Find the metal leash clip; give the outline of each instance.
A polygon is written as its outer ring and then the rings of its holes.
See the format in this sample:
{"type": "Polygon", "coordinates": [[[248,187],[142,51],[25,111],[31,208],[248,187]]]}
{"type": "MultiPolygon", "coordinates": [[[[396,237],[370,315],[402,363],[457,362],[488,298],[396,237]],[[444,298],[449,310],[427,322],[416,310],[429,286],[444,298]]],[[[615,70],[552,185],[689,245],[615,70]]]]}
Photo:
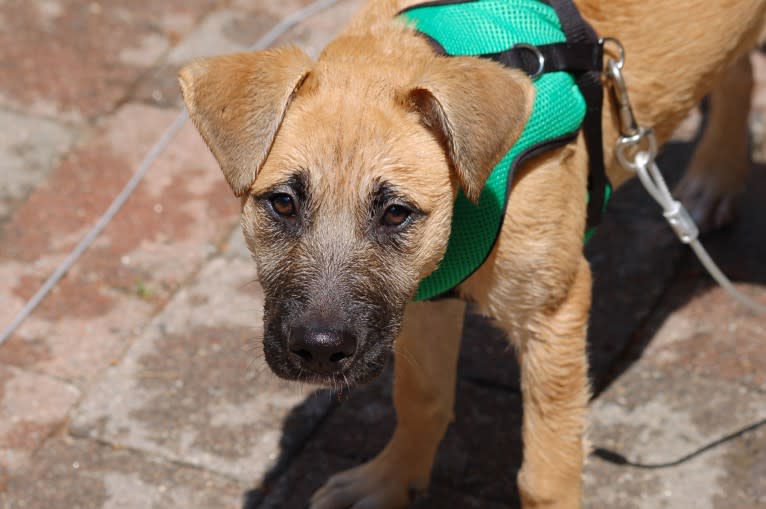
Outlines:
{"type": "Polygon", "coordinates": [[[622,72],[625,62],[625,49],[616,38],[608,37],[600,40],[603,46],[608,44],[616,47],[619,57],[617,61],[610,58],[607,62],[607,69],[603,72],[616,108],[619,121],[620,136],[617,142],[616,155],[621,165],[630,170],[637,173],[636,155],[641,151],[648,152],[652,162],[658,153],[658,148],[655,134],[651,128],[641,127],[637,124],[630,101],[626,84],[622,72]]]}

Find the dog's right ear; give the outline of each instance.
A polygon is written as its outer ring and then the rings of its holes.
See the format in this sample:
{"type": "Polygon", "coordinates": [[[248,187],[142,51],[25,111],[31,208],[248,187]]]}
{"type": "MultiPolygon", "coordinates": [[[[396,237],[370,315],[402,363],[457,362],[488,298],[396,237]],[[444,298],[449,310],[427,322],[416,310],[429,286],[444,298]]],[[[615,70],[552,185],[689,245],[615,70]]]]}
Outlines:
{"type": "Polygon", "coordinates": [[[178,75],[184,100],[192,120],[217,160],[235,195],[241,196],[247,192],[267,157],[290,102],[314,64],[309,57],[299,49],[291,47],[258,52],[240,53],[196,60],[183,68],[178,75]]]}
{"type": "Polygon", "coordinates": [[[511,148],[522,132],[531,111],[534,98],[534,88],[528,78],[521,71],[508,68],[496,62],[470,57],[438,57],[424,68],[414,84],[401,99],[405,106],[419,113],[423,124],[431,130],[444,148],[464,192],[471,201],[477,201],[486,180],[495,166],[511,148]]]}

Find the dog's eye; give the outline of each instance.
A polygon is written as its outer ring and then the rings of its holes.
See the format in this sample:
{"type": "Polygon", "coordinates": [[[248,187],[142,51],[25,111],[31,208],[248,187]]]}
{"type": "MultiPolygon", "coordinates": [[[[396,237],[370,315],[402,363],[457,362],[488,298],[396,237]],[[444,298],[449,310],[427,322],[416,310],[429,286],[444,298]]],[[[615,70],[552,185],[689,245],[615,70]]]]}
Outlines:
{"type": "Polygon", "coordinates": [[[382,222],[384,226],[393,227],[397,227],[403,225],[410,218],[412,211],[405,207],[400,205],[390,205],[385,211],[382,218],[382,222]]]}
{"type": "Polygon", "coordinates": [[[274,211],[281,216],[286,217],[294,217],[296,214],[296,207],[293,198],[289,195],[285,193],[280,193],[272,196],[269,200],[274,211]]]}

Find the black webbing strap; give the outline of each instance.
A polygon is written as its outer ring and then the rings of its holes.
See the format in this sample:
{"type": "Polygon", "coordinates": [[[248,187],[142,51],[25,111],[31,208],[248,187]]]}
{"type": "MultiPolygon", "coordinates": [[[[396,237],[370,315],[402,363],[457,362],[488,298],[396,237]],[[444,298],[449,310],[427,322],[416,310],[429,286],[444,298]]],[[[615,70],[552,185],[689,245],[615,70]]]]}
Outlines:
{"type": "Polygon", "coordinates": [[[561,71],[576,73],[591,71],[601,65],[602,51],[600,45],[565,42],[537,46],[533,48],[526,46],[516,46],[506,51],[480,55],[510,67],[524,70],[527,74],[532,75],[561,71]],[[541,69],[539,63],[539,55],[543,58],[544,62],[541,69]]]}
{"type": "Polygon", "coordinates": [[[591,228],[600,222],[605,203],[607,189],[610,185],[606,173],[604,161],[602,127],[603,87],[601,76],[603,69],[603,48],[595,31],[582,17],[572,0],[545,0],[556,12],[569,43],[597,45],[599,49],[596,64],[593,68],[584,72],[574,72],[576,80],[587,106],[586,113],[582,126],[589,158],[589,168],[588,187],[590,195],[588,206],[587,227],[591,228]]]}

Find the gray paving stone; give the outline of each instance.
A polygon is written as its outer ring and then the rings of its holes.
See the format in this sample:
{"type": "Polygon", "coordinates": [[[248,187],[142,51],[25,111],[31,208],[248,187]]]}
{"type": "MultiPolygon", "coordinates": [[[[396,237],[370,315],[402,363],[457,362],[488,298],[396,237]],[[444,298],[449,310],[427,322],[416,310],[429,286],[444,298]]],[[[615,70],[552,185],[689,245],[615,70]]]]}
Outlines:
{"type": "Polygon", "coordinates": [[[236,258],[243,260],[252,260],[250,252],[247,246],[241,229],[238,225],[232,232],[223,247],[223,252],[227,257],[236,258]]]}
{"type": "MultiPolygon", "coordinates": [[[[593,406],[592,415],[591,440],[595,446],[619,453],[635,463],[654,465],[673,462],[735,431],[766,419],[766,394],[743,386],[689,375],[681,364],[673,374],[654,370],[647,363],[638,363],[607,390],[593,406]]],[[[683,462],[666,468],[636,468],[608,463],[599,458],[592,458],[586,472],[586,497],[589,507],[619,507],[629,509],[657,508],[682,509],[693,507],[701,509],[746,508],[762,507],[766,499],[766,485],[762,476],[766,465],[762,456],[766,449],[766,426],[683,462]]]]}
{"type": "MultiPolygon", "coordinates": [[[[231,7],[219,9],[210,13],[192,33],[185,37],[171,50],[161,66],[151,72],[149,76],[141,81],[135,93],[135,98],[165,106],[181,106],[180,96],[176,75],[181,66],[195,58],[245,51],[281,20],[310,2],[299,0],[292,0],[287,2],[234,2],[231,7]]],[[[321,50],[346,23],[364,0],[340,0],[336,5],[293,28],[276,42],[276,47],[295,43],[316,58],[321,50]]]]}
{"type": "Polygon", "coordinates": [[[118,365],[110,369],[93,388],[73,416],[71,430],[76,435],[124,445],[244,480],[258,479],[277,457],[283,420],[293,406],[300,402],[311,390],[276,379],[268,370],[259,353],[263,302],[257,285],[247,283],[254,279],[254,264],[249,260],[219,257],[208,264],[196,280],[178,293],[163,312],[156,317],[118,365]]]}
{"type": "Polygon", "coordinates": [[[244,486],[234,481],[201,470],[181,466],[156,458],[86,440],[80,440],[63,437],[49,441],[36,457],[34,465],[27,474],[10,480],[5,498],[5,507],[16,509],[49,509],[53,508],[82,509],[164,509],[173,508],[196,509],[240,508],[244,486]]]}
{"type": "Polygon", "coordinates": [[[44,180],[55,164],[71,146],[77,135],[77,130],[50,121],[0,110],[0,224],[6,220],[15,206],[23,200],[34,187],[44,180]]]}

